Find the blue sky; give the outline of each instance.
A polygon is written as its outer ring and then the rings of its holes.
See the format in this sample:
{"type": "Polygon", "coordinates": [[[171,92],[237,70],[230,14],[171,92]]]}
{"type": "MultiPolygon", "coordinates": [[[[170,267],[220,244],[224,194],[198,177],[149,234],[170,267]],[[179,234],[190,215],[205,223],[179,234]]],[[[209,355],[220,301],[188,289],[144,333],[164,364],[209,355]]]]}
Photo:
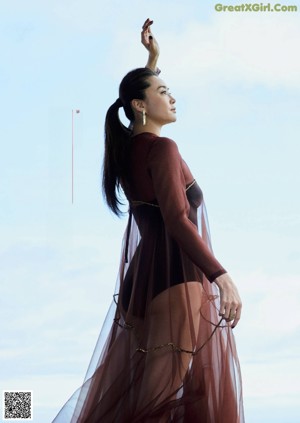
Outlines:
{"type": "Polygon", "coordinates": [[[215,254],[238,285],[244,304],[242,321],[235,330],[244,382],[245,411],[248,423],[292,423],[300,421],[299,399],[300,359],[299,333],[300,309],[299,263],[300,207],[299,193],[300,77],[299,41],[300,37],[300,0],[284,4],[297,4],[299,11],[295,13],[217,13],[210,1],[129,1],[28,1],[1,2],[0,66],[1,98],[0,212],[1,238],[0,250],[1,292],[0,390],[34,390],[34,422],[49,423],[62,405],[82,382],[114,290],[122,238],[127,219],[118,220],[105,208],[100,189],[100,175],[103,150],[103,127],[106,110],[118,95],[118,83],[128,70],[146,64],[146,53],[140,43],[141,25],[148,16],[155,20],[153,30],[160,43],[162,78],[166,81],[177,101],[177,123],[164,128],[163,135],[174,139],[204,192],[215,254]],[[71,112],[78,107],[80,114],[75,114],[74,205],[71,201],[71,112]]]}

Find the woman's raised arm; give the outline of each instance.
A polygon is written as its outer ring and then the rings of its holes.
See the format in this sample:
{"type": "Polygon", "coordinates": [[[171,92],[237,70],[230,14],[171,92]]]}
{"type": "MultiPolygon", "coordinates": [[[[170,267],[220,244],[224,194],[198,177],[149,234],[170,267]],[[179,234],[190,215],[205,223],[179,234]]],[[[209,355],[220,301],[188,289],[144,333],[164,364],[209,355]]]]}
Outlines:
{"type": "Polygon", "coordinates": [[[142,28],[141,37],[141,41],[142,43],[149,53],[149,55],[147,63],[145,67],[149,68],[155,72],[159,73],[160,71],[157,66],[157,63],[159,56],[160,51],[158,43],[151,31],[151,26],[154,22],[148,18],[145,22],[142,28]]]}

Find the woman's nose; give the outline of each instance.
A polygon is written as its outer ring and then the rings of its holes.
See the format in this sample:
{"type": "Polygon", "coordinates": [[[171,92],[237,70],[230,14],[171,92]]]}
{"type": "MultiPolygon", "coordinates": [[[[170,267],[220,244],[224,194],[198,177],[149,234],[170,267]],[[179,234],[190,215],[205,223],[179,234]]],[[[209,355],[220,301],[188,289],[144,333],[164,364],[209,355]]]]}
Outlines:
{"type": "Polygon", "coordinates": [[[171,103],[173,104],[177,101],[176,100],[171,94],[169,95],[171,103]]]}

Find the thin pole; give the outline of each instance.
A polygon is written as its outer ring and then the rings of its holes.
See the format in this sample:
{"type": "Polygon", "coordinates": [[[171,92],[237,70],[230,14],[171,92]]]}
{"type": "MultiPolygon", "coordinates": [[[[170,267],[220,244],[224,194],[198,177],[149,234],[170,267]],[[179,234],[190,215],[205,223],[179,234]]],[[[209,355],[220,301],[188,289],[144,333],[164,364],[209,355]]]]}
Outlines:
{"type": "Polygon", "coordinates": [[[74,193],[74,112],[72,108],[72,203],[73,205],[74,193]]]}

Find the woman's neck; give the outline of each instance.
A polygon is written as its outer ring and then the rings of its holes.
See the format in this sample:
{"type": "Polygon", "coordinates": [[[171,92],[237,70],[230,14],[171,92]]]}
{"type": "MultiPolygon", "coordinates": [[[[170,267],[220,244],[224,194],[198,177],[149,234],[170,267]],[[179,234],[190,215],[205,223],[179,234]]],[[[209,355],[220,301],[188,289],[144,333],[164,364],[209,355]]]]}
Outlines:
{"type": "Polygon", "coordinates": [[[145,125],[143,125],[140,123],[135,123],[133,126],[132,132],[133,136],[146,132],[152,133],[158,136],[160,136],[161,128],[161,126],[155,125],[149,122],[145,125]]]}

